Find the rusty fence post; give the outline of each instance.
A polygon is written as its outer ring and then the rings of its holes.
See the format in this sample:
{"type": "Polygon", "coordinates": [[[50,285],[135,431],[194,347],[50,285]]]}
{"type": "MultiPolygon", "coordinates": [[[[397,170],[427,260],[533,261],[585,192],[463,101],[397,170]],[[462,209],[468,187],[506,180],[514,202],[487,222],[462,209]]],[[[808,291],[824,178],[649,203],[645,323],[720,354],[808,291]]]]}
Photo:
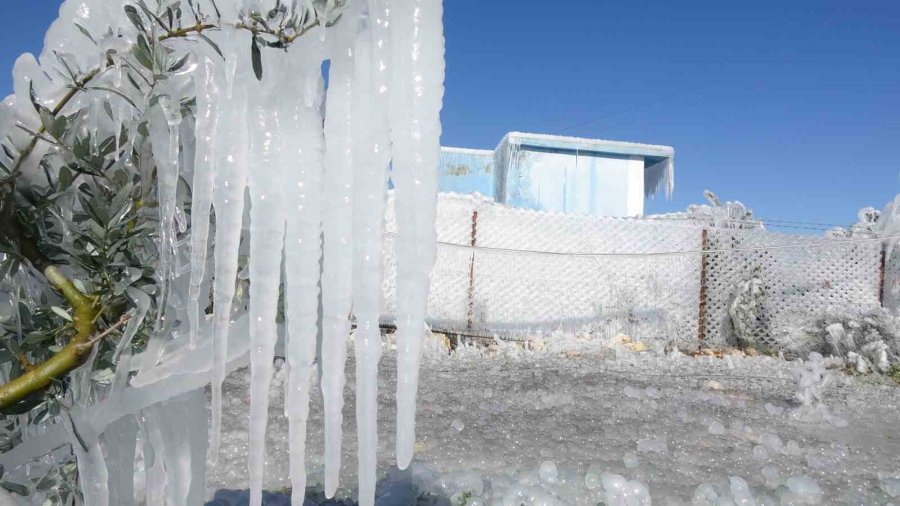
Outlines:
{"type": "Polygon", "coordinates": [[[699,303],[698,326],[698,342],[701,348],[706,338],[706,324],[707,302],[707,272],[708,262],[707,258],[708,242],[708,229],[702,229],[701,259],[700,286],[699,303]]]}
{"type": "Polygon", "coordinates": [[[468,307],[467,310],[467,330],[473,330],[474,324],[474,299],[475,277],[475,259],[477,243],[478,210],[474,210],[472,216],[470,245],[472,249],[469,271],[469,282],[467,292],[468,307]]]}

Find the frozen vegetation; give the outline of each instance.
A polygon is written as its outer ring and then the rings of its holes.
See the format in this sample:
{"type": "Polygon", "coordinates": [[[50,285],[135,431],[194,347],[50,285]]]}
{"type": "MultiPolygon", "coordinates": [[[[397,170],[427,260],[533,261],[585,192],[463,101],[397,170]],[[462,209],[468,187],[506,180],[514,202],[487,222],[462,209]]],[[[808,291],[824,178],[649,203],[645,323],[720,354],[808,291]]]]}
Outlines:
{"type": "MultiPolygon", "coordinates": [[[[773,357],[733,354],[696,357],[653,349],[637,353],[622,346],[623,339],[605,340],[586,335],[558,334],[546,339],[531,339],[526,345],[498,342],[460,347],[448,354],[443,339],[429,339],[421,375],[415,460],[409,470],[401,473],[388,464],[393,454],[393,412],[394,353],[390,338],[385,347],[385,366],[379,375],[379,488],[377,504],[610,505],[887,504],[900,502],[900,442],[893,436],[900,411],[900,388],[879,376],[852,376],[842,372],[843,362],[813,354],[809,360],[788,361],[773,357]]],[[[246,448],[247,370],[239,370],[225,381],[223,459],[210,469],[210,490],[246,488],[246,448]]],[[[275,373],[270,405],[265,488],[275,491],[289,487],[287,423],[281,414],[283,369],[279,364],[275,373]]],[[[326,505],[320,493],[325,477],[319,451],[324,443],[322,433],[309,433],[310,498],[326,505]]],[[[322,420],[321,395],[313,388],[310,420],[313,425],[322,420]]],[[[355,467],[343,466],[341,484],[355,484],[355,467]]],[[[355,505],[353,486],[340,489],[337,497],[355,505]]],[[[357,441],[352,436],[344,439],[345,456],[352,455],[357,441]]],[[[220,492],[218,506],[240,494],[220,492]]],[[[351,374],[347,387],[352,388],[357,380],[351,374]]]]}
{"type": "MultiPolygon", "coordinates": [[[[117,450],[103,449],[119,436],[126,450],[138,433],[134,419],[140,409],[160,413],[141,426],[147,464],[147,503],[193,504],[204,469],[195,453],[206,449],[205,416],[180,412],[184,389],[172,377],[204,374],[211,385],[210,453],[215,461],[221,444],[222,383],[234,358],[250,355],[249,443],[243,451],[252,504],[261,502],[270,388],[279,323],[284,323],[287,402],[293,481],[304,491],[308,400],[318,330],[323,334],[319,367],[324,406],[325,495],[333,496],[343,464],[342,435],[347,334],[355,326],[356,383],[360,502],[373,502],[377,436],[377,381],[383,272],[384,213],[389,177],[395,190],[397,288],[404,295],[397,307],[397,466],[406,469],[414,454],[416,397],[431,267],[436,259],[435,214],[444,71],[443,5],[441,0],[314,0],[310,1],[252,0],[145,1],[67,0],[47,35],[40,59],[24,54],[14,68],[15,93],[0,108],[0,138],[10,136],[2,160],[11,177],[39,185],[44,153],[70,154],[66,143],[82,144],[76,133],[86,132],[86,151],[108,164],[98,145],[113,153],[111,164],[153,188],[155,195],[140,195],[139,202],[158,209],[154,287],[134,297],[139,303],[152,293],[157,307],[153,332],[133,366],[125,361],[110,389],[103,389],[104,406],[116,406],[123,396],[136,395],[136,407],[104,420],[102,408],[86,409],[97,433],[87,438],[68,436],[76,451],[81,488],[86,504],[111,505],[132,477],[119,466],[117,450]],[[155,408],[128,386],[162,390],[155,408]],[[122,134],[140,147],[118,153],[122,134]],[[236,321],[248,324],[246,331],[235,334],[236,321]],[[249,300],[238,296],[238,289],[248,288],[249,300]],[[181,423],[204,433],[180,431],[181,423]]],[[[132,326],[141,325],[147,310],[130,312],[132,326]]],[[[84,393],[92,396],[91,376],[83,374],[84,393]]],[[[130,338],[121,340],[130,362],[130,338]]],[[[98,214],[84,203],[80,212],[98,214]]],[[[80,409],[100,398],[76,403],[80,409]]],[[[120,198],[132,204],[128,190],[120,198]]]]}

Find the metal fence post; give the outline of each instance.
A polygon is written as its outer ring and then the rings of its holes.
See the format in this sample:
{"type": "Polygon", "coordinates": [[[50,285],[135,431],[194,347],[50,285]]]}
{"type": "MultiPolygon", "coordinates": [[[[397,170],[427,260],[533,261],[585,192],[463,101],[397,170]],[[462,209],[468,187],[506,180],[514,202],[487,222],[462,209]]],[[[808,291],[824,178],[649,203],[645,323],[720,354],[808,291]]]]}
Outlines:
{"type": "Polygon", "coordinates": [[[468,304],[467,313],[467,330],[473,330],[474,324],[474,304],[475,270],[475,258],[477,243],[478,210],[474,210],[472,216],[472,220],[470,246],[472,247],[472,253],[470,262],[469,277],[469,282],[467,292],[467,300],[468,304]]]}
{"type": "Polygon", "coordinates": [[[698,328],[698,344],[702,347],[706,337],[706,318],[707,302],[706,298],[707,272],[707,266],[708,232],[707,228],[702,230],[701,259],[700,286],[699,301],[698,328]]]}

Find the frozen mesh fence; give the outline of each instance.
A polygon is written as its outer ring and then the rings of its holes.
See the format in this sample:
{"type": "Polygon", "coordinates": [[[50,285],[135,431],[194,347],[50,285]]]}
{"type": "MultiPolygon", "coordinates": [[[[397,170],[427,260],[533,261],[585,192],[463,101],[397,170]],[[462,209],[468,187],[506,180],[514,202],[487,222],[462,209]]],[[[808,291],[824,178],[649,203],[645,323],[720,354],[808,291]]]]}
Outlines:
{"type": "Polygon", "coordinates": [[[779,234],[758,230],[710,229],[707,249],[713,251],[707,255],[706,342],[719,345],[726,344],[732,332],[728,308],[740,283],[753,277],[761,279],[764,294],[756,324],[751,326],[754,340],[770,347],[778,348],[790,342],[790,332],[826,310],[861,313],[878,308],[882,267],[882,243],[878,241],[848,243],[844,240],[779,234]]]}
{"type": "MultiPolygon", "coordinates": [[[[775,348],[787,346],[792,332],[828,310],[863,312],[879,307],[883,285],[885,308],[897,297],[900,262],[894,257],[883,266],[881,241],[861,242],[773,233],[763,230],[708,228],[704,242],[703,225],[691,221],[623,219],[549,213],[505,207],[477,197],[441,194],[436,222],[439,245],[429,301],[429,323],[444,331],[467,331],[513,337],[531,333],[588,329],[611,336],[620,333],[643,339],[675,340],[685,346],[734,344],[735,335],[728,309],[743,281],[759,278],[764,292],[750,329],[755,342],[775,348]]],[[[385,321],[392,321],[396,305],[396,286],[392,235],[397,233],[392,204],[388,204],[385,264],[385,321]]]]}
{"type": "Polygon", "coordinates": [[[699,229],[681,224],[663,223],[547,213],[489,205],[480,212],[478,218],[473,300],[475,328],[480,330],[522,332],[591,326],[613,333],[622,332],[633,336],[660,337],[675,332],[674,337],[687,339],[696,332],[699,289],[699,254],[701,234],[699,229]],[[661,257],[591,255],[674,252],[687,254],[661,257]]]}
{"type": "MultiPolygon", "coordinates": [[[[701,230],[691,225],[546,213],[500,206],[477,198],[442,194],[437,213],[438,251],[429,303],[429,320],[437,328],[503,334],[511,337],[525,333],[590,327],[611,333],[621,332],[646,337],[673,337],[696,341],[698,315],[701,230]],[[686,254],[661,257],[625,256],[596,258],[592,254],[623,254],[637,251],[644,253],[678,251],[686,254]]],[[[392,319],[396,295],[392,245],[390,240],[386,246],[385,309],[387,321],[392,319]]],[[[387,218],[388,237],[397,232],[390,203],[387,218]]]]}
{"type": "Polygon", "coordinates": [[[895,313],[900,311],[900,255],[895,247],[893,252],[889,257],[885,256],[883,260],[885,267],[885,272],[883,280],[881,280],[882,290],[883,306],[887,309],[895,313]]]}

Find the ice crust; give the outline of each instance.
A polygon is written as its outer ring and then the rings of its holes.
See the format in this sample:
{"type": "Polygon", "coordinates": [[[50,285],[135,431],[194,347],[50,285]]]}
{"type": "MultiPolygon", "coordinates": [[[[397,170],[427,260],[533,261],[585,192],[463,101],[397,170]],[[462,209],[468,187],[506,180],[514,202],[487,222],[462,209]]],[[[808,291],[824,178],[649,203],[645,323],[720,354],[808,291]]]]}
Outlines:
{"type": "MultiPolygon", "coordinates": [[[[898,493],[897,443],[889,435],[900,407],[895,386],[874,377],[852,377],[830,369],[819,374],[819,361],[790,362],[770,357],[733,357],[732,366],[716,357],[694,358],[660,351],[613,353],[609,343],[559,334],[558,347],[542,350],[504,343],[486,348],[461,347],[449,355],[437,339],[427,339],[419,396],[417,456],[405,474],[399,474],[383,458],[392,455],[395,435],[386,429],[393,420],[393,395],[379,396],[378,505],[415,504],[392,501],[384,492],[391,487],[411,486],[423,504],[524,504],[607,505],[830,504],[887,504],[898,493]],[[819,400],[808,407],[792,399],[813,381],[818,384],[819,400]],[[822,409],[848,421],[847,427],[837,427],[822,409]],[[721,433],[709,434],[708,426],[720,423],[721,433]],[[426,497],[444,498],[427,503],[426,497]]],[[[243,470],[246,440],[247,371],[239,370],[226,381],[225,433],[228,439],[227,459],[210,469],[210,488],[241,488],[247,485],[243,470]]],[[[266,490],[277,490],[288,484],[287,420],[273,416],[267,438],[270,458],[266,468],[266,490]]],[[[395,382],[396,351],[390,338],[384,345],[384,367],[379,374],[379,385],[395,382]]],[[[352,501],[358,494],[352,485],[356,470],[345,465],[337,498],[352,501]]],[[[321,490],[325,473],[322,459],[310,459],[310,490],[321,490]]],[[[310,416],[311,424],[323,419],[321,395],[313,391],[310,416]]],[[[323,447],[322,433],[310,433],[309,449],[323,447]]],[[[275,409],[283,402],[280,388],[271,390],[275,409]]],[[[347,384],[351,389],[358,380],[350,373],[347,384]]],[[[355,452],[350,440],[344,457],[355,452]]]]}

